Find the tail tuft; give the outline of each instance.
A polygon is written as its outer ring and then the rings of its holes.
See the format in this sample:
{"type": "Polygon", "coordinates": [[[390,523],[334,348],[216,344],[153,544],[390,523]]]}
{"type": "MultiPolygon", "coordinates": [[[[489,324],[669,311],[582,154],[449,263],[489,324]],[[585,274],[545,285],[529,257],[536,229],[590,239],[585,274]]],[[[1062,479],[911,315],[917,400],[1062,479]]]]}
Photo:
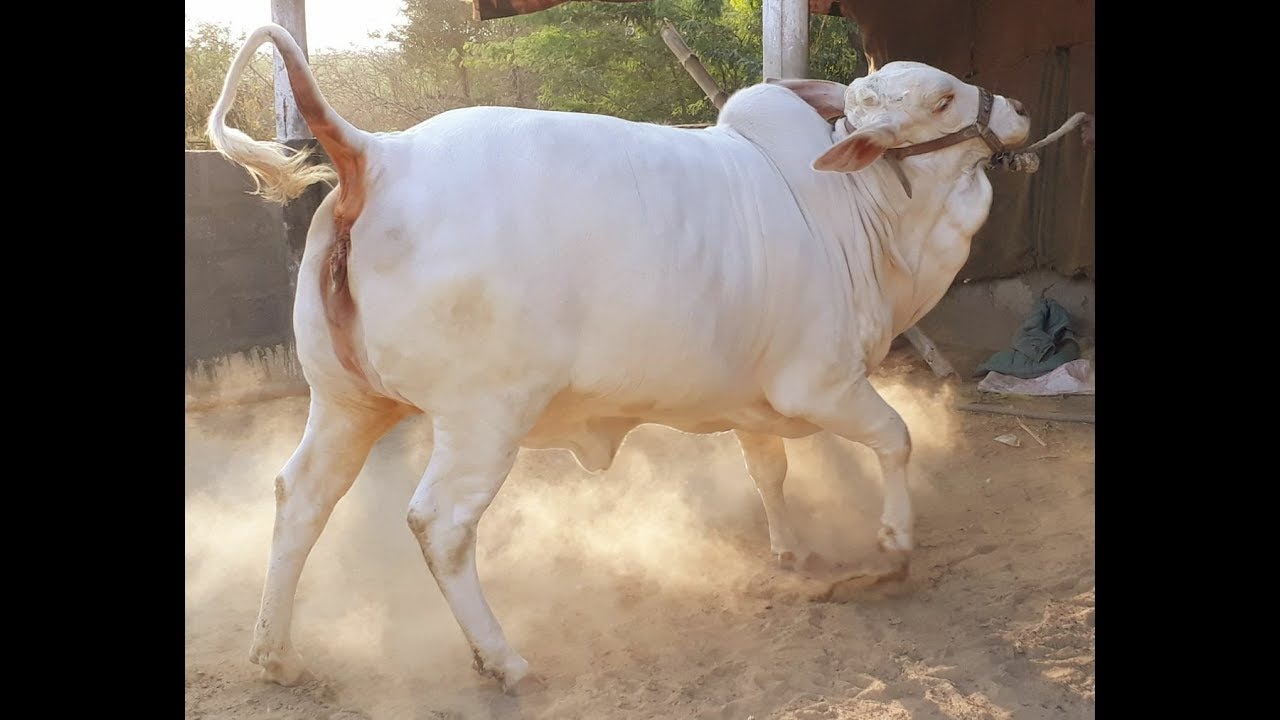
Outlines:
{"type": "Polygon", "coordinates": [[[326,165],[311,164],[312,150],[296,151],[278,142],[255,140],[239,130],[226,126],[226,117],[236,98],[238,83],[248,66],[256,49],[266,42],[271,41],[284,59],[290,78],[290,82],[301,113],[326,151],[361,152],[365,135],[335,114],[320,93],[300,48],[284,28],[273,23],[258,29],[250,36],[234,60],[226,78],[221,95],[209,118],[207,132],[213,148],[231,161],[244,167],[254,181],[256,194],[272,202],[285,203],[298,197],[312,184],[323,182],[333,186],[339,181],[341,173],[326,165]]]}
{"type": "Polygon", "coordinates": [[[211,128],[209,133],[213,147],[231,160],[243,166],[253,180],[255,187],[254,193],[269,201],[283,204],[299,197],[310,185],[320,182],[333,186],[338,182],[338,174],[328,165],[311,163],[314,152],[309,149],[295,150],[281,143],[270,141],[256,141],[241,131],[224,125],[220,128],[211,128]]]}

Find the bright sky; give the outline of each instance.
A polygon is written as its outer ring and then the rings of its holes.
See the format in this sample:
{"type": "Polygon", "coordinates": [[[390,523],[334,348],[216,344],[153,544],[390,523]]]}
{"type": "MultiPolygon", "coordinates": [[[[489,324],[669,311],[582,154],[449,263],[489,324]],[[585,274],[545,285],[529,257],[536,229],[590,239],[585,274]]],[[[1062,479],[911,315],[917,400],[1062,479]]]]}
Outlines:
{"type": "MultiPolygon", "coordinates": [[[[384,45],[366,37],[370,31],[387,31],[404,20],[400,13],[402,0],[305,0],[308,50],[335,49],[348,49],[353,45],[364,48],[384,45]]],[[[204,21],[230,24],[234,32],[248,33],[260,25],[271,22],[271,0],[185,0],[187,25],[204,21]]]]}

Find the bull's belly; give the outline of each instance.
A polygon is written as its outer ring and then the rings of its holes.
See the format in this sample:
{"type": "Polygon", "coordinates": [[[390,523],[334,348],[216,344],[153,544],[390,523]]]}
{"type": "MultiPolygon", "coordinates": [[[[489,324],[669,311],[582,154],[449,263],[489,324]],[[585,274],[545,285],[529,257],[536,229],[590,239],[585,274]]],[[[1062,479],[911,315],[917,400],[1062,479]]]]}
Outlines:
{"type": "Polygon", "coordinates": [[[608,469],[626,435],[639,424],[655,424],[694,434],[708,434],[736,430],[741,430],[790,438],[800,438],[819,432],[820,428],[803,419],[786,417],[779,413],[761,396],[739,403],[678,407],[661,407],[652,402],[598,398],[565,390],[554,397],[523,441],[522,446],[535,449],[560,448],[570,450],[584,469],[596,472],[608,469]]]}

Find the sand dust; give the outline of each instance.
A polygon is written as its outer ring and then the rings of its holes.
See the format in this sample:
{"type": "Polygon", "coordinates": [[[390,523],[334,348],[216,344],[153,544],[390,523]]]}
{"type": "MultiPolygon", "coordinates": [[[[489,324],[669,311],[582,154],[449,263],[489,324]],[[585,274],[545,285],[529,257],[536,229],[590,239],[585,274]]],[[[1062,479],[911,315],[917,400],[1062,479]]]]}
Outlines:
{"type": "MultiPolygon", "coordinates": [[[[306,421],[305,397],[187,414],[186,521],[186,718],[269,720],[596,718],[950,720],[1094,718],[1094,427],[1026,420],[1047,447],[1035,443],[1013,418],[959,413],[947,408],[957,398],[906,352],[897,351],[873,381],[909,422],[914,442],[911,482],[917,511],[917,544],[910,581],[895,594],[839,587],[823,602],[771,565],[764,514],[732,435],[692,436],[649,425],[632,432],[607,474],[586,474],[562,451],[525,451],[479,528],[479,570],[488,598],[514,646],[549,683],[545,691],[511,698],[472,671],[469,651],[404,521],[408,502],[430,455],[430,429],[419,417],[405,422],[382,440],[310,556],[298,592],[293,637],[315,678],[294,689],[263,683],[247,658],[271,539],[274,476],[294,449],[306,421]],[[992,440],[1007,432],[1022,437],[1017,449],[992,440]]],[[[801,534],[828,557],[871,561],[881,502],[878,471],[871,451],[824,435],[786,443],[791,464],[787,496],[801,534]]]]}

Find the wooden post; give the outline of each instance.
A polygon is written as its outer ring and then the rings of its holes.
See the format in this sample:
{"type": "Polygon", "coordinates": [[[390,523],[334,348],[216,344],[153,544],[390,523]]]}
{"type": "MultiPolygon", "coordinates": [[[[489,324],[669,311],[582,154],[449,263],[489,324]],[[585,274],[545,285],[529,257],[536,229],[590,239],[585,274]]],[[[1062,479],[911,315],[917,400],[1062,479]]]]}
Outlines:
{"type": "MultiPolygon", "coordinates": [[[[292,140],[300,140],[312,138],[312,134],[298,111],[285,67],[280,54],[276,51],[274,59],[275,112],[277,140],[282,143],[292,140]]],[[[293,37],[301,49],[304,55],[309,61],[305,21],[305,0],[271,0],[271,16],[273,22],[285,28],[293,37]]]]}
{"type": "Polygon", "coordinates": [[[807,77],[808,71],[809,38],[808,34],[810,13],[808,0],[764,0],[762,21],[763,39],[763,73],[765,77],[783,79],[807,77]]]}
{"type": "Polygon", "coordinates": [[[664,41],[683,67],[696,82],[717,110],[721,109],[728,97],[719,87],[698,58],[687,45],[678,31],[669,20],[664,19],[660,33],[664,41]]]}
{"type": "Polygon", "coordinates": [[[1055,421],[1096,424],[1094,413],[1063,413],[1048,411],[1025,410],[981,404],[961,404],[954,407],[958,410],[975,413],[980,413],[1019,416],[1028,418],[1055,421]]]}
{"type": "Polygon", "coordinates": [[[943,378],[957,374],[950,363],[941,352],[933,341],[926,336],[917,326],[914,326],[901,333],[923,358],[938,377],[943,378]]]}
{"type": "MultiPolygon", "coordinates": [[[[274,100],[277,141],[295,149],[309,148],[315,152],[315,161],[324,161],[323,152],[298,110],[281,55],[276,51],[274,59],[274,100]]],[[[296,289],[296,280],[311,219],[328,190],[322,183],[310,187],[300,196],[284,206],[282,211],[287,254],[287,268],[292,290],[296,289]]],[[[305,16],[305,0],[271,0],[271,20],[286,29],[299,45],[305,57],[309,60],[305,16]]]]}

